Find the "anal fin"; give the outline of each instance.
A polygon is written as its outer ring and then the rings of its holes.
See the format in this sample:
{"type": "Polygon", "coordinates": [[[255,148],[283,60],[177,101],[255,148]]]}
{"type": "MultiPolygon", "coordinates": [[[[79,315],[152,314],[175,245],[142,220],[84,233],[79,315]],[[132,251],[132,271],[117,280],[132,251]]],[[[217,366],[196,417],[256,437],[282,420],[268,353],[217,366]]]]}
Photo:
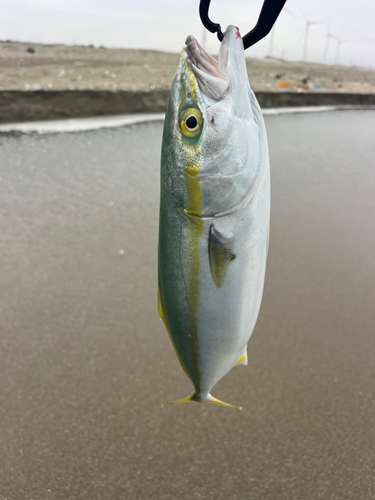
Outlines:
{"type": "Polygon", "coordinates": [[[236,367],[238,365],[248,365],[247,348],[247,346],[246,346],[243,353],[240,357],[236,363],[236,367]]]}

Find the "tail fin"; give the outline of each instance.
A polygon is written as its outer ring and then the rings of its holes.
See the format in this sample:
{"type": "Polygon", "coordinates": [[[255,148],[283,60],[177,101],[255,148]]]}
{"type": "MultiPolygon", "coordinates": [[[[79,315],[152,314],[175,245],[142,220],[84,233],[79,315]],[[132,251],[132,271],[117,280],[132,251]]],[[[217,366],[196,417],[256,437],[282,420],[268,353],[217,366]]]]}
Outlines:
{"type": "Polygon", "coordinates": [[[242,411],[243,408],[232,405],[222,401],[210,395],[210,400],[206,401],[212,404],[214,404],[231,408],[236,409],[240,411],[242,411]]]}
{"type": "Polygon", "coordinates": [[[197,401],[195,392],[194,394],[185,398],[180,399],[173,402],[168,403],[159,405],[161,406],[159,407],[162,408],[165,406],[177,404],[185,403],[193,401],[197,401]]]}
{"type": "Polygon", "coordinates": [[[224,402],[214,397],[210,394],[209,393],[207,397],[208,398],[203,401],[197,398],[197,397],[196,393],[192,394],[192,395],[182,399],[177,400],[173,402],[160,405],[160,408],[171,405],[191,402],[193,401],[198,402],[209,403],[235,409],[242,411],[242,407],[238,407],[224,402]]]}

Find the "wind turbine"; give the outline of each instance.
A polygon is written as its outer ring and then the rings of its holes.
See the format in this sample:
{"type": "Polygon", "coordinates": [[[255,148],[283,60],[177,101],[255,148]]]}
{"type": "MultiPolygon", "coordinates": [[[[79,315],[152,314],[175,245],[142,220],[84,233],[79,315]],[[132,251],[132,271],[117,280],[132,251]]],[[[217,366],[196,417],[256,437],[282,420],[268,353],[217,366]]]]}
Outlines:
{"type": "MultiPolygon", "coordinates": [[[[269,46],[268,52],[268,56],[271,57],[273,56],[273,50],[275,34],[276,24],[275,24],[272,29],[270,33],[269,46]]],[[[283,7],[283,9],[281,12],[282,15],[284,12],[288,14],[292,17],[296,19],[298,19],[290,10],[285,7],[283,7]]]]}
{"type": "Polygon", "coordinates": [[[336,38],[330,33],[329,28],[329,26],[327,32],[326,37],[326,41],[324,51],[323,61],[326,65],[327,61],[329,48],[329,46],[330,39],[336,40],[336,38]]]}
{"type": "Polygon", "coordinates": [[[308,21],[305,15],[302,13],[306,23],[305,32],[305,36],[303,48],[302,59],[303,61],[307,61],[307,49],[309,36],[310,26],[313,25],[320,24],[324,24],[324,21],[308,21]]]}
{"type": "Polygon", "coordinates": [[[340,53],[341,45],[348,42],[348,40],[342,40],[336,39],[337,43],[338,43],[337,48],[336,55],[335,64],[338,64],[340,53]]]}
{"type": "Polygon", "coordinates": [[[272,57],[273,55],[273,49],[275,33],[275,24],[272,29],[271,28],[269,43],[268,57],[272,57]]]}

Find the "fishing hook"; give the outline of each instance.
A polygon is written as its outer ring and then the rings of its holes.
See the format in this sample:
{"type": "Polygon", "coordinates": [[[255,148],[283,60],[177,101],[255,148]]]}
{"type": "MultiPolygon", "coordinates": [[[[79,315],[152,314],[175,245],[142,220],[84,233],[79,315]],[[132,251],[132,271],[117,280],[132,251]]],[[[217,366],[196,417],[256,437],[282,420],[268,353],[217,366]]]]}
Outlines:
{"type": "MultiPolygon", "coordinates": [[[[286,1],[287,0],[264,0],[264,2],[256,26],[242,38],[245,50],[256,43],[263,38],[270,32],[286,1]]],[[[207,30],[213,33],[217,32],[217,36],[220,42],[223,40],[223,34],[221,30],[220,24],[214,23],[209,18],[208,13],[210,2],[212,0],[200,0],[199,11],[200,17],[203,24],[207,30]]]]}

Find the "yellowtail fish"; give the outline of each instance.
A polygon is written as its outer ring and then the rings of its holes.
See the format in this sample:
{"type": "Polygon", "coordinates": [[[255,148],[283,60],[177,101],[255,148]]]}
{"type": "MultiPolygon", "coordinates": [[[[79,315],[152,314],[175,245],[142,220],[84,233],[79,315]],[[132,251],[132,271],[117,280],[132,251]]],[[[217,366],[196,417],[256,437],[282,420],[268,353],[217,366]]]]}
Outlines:
{"type": "Polygon", "coordinates": [[[232,407],[209,394],[214,385],[237,364],[247,365],[247,345],[258,317],[264,284],[269,232],[270,204],[270,182],[268,148],[265,126],[259,105],[248,83],[243,44],[238,28],[229,25],[224,35],[217,61],[207,54],[191,35],[187,39],[172,86],[165,120],[162,149],[159,242],[159,311],[183,369],[196,389],[192,395],[176,402],[193,401],[214,403],[232,407]]]}

